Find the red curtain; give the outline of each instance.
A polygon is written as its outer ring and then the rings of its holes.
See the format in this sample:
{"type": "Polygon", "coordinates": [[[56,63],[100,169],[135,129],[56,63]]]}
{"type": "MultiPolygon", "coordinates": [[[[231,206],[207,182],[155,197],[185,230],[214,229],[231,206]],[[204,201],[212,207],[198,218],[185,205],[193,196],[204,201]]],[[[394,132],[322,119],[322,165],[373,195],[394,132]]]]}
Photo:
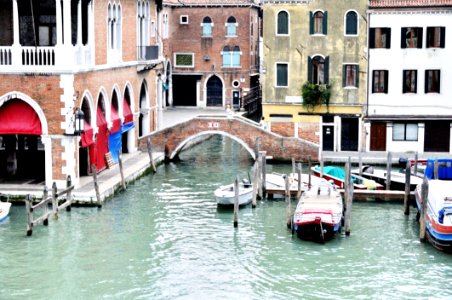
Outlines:
{"type": "Polygon", "coordinates": [[[98,105],[97,110],[97,116],[96,123],[98,127],[98,131],[96,141],[96,146],[95,148],[97,159],[95,163],[98,172],[106,168],[105,154],[108,153],[108,131],[107,124],[104,113],[102,110],[100,105],[98,105]]]}
{"type": "Polygon", "coordinates": [[[110,133],[115,133],[119,131],[121,127],[121,121],[117,112],[113,105],[111,107],[111,120],[113,125],[112,126],[110,130],[110,133]]]}
{"type": "Polygon", "coordinates": [[[129,105],[126,99],[124,97],[123,102],[124,120],[124,124],[126,124],[132,122],[133,122],[133,114],[129,105]]]}
{"type": "Polygon", "coordinates": [[[42,128],[41,123],[37,114],[34,110],[30,105],[23,101],[18,99],[14,99],[5,103],[5,104],[0,107],[0,134],[17,134],[38,135],[42,135],[42,128]]]}
{"type": "Polygon", "coordinates": [[[84,131],[81,135],[81,146],[82,148],[87,147],[93,144],[94,143],[93,136],[93,130],[89,123],[85,120],[84,121],[84,131]]]}

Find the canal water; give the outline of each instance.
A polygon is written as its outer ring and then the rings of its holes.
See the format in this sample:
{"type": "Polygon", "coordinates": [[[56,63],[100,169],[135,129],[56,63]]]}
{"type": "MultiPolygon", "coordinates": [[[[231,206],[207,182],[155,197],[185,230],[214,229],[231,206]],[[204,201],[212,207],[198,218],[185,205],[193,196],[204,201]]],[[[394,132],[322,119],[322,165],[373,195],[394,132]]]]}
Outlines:
{"type": "MultiPolygon", "coordinates": [[[[286,204],[282,201],[259,201],[255,210],[249,206],[239,209],[239,227],[233,229],[233,210],[217,208],[212,192],[220,185],[232,182],[238,173],[241,177],[251,175],[252,162],[246,150],[230,139],[215,137],[182,153],[180,162],[159,166],[157,173],[144,176],[105,204],[101,209],[84,207],[61,213],[58,221],[51,221],[48,227],[40,225],[34,228],[32,237],[26,237],[25,207],[13,206],[9,219],[0,225],[1,254],[0,259],[0,299],[341,299],[443,299],[452,297],[452,256],[437,251],[428,244],[420,243],[414,208],[409,217],[403,215],[402,203],[353,203],[351,236],[339,236],[323,245],[293,238],[286,226],[286,204]]],[[[268,165],[269,171],[289,172],[291,165],[268,165]]]]}

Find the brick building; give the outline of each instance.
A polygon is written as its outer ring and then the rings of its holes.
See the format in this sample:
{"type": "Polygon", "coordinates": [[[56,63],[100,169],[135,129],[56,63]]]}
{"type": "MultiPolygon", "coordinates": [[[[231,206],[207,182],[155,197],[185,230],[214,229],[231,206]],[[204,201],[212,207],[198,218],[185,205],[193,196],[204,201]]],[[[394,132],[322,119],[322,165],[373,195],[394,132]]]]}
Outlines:
{"type": "Polygon", "coordinates": [[[112,0],[92,1],[86,0],[42,1],[0,0],[0,114],[0,183],[20,180],[37,183],[44,182],[49,187],[54,181],[61,187],[69,174],[76,184],[80,177],[91,173],[93,164],[99,172],[107,167],[106,156],[112,155],[113,162],[117,161],[118,152],[136,152],[139,137],[156,129],[158,125],[158,104],[162,96],[160,74],[163,67],[163,58],[158,36],[159,13],[162,4],[157,1],[141,0],[112,0]],[[84,132],[79,135],[74,132],[78,119],[84,124],[84,132]]]}
{"type": "Polygon", "coordinates": [[[164,50],[167,60],[164,77],[166,91],[164,105],[173,106],[215,107],[240,106],[239,99],[249,93],[254,88],[259,87],[259,44],[260,8],[257,1],[243,0],[230,1],[184,0],[164,0],[162,15],[162,35],[164,50]]]}

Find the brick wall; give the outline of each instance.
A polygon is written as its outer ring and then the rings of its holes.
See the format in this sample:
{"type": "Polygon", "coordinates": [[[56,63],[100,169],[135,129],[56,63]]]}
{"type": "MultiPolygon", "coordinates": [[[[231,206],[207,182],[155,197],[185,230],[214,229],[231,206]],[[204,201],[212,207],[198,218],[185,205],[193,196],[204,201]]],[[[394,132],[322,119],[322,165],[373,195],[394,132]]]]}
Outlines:
{"type": "Polygon", "coordinates": [[[272,122],[271,125],[271,131],[277,134],[287,137],[294,137],[295,128],[294,127],[294,123],[290,122],[272,122]]]}
{"type": "Polygon", "coordinates": [[[312,142],[316,143],[320,143],[320,135],[315,133],[320,133],[321,130],[318,123],[306,123],[300,122],[298,126],[298,135],[299,137],[312,142]]]}

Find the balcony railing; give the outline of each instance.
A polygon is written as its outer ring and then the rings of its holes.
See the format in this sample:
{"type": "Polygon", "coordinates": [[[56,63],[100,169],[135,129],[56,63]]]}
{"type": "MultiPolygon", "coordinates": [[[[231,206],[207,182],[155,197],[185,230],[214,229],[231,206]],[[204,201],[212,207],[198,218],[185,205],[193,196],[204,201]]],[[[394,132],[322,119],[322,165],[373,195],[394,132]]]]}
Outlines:
{"type": "Polygon", "coordinates": [[[92,48],[89,46],[74,45],[69,47],[57,46],[39,46],[35,47],[27,46],[4,46],[0,47],[0,72],[5,71],[25,71],[29,72],[40,71],[54,71],[72,69],[79,67],[90,66],[94,64],[92,52],[92,48]]]}
{"type": "Polygon", "coordinates": [[[159,57],[159,47],[158,45],[154,45],[152,46],[139,46],[137,47],[138,61],[155,60],[157,60],[159,57]]]}
{"type": "Polygon", "coordinates": [[[407,7],[435,7],[448,6],[448,7],[452,6],[452,0],[369,0],[369,8],[376,8],[407,7]]]}

